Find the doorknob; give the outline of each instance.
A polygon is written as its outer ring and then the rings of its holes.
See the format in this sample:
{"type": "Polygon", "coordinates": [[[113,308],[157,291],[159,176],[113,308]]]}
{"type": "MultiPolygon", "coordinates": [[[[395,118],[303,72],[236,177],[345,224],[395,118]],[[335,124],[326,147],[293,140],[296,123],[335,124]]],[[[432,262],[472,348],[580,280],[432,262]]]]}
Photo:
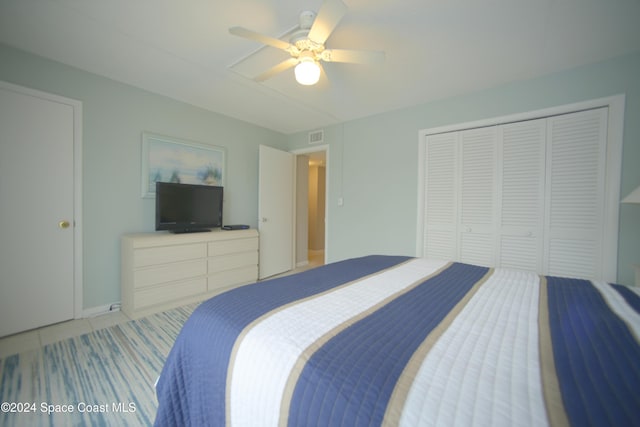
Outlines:
{"type": "Polygon", "coordinates": [[[59,228],[64,229],[68,228],[70,226],[70,222],[66,220],[63,220],[59,222],[59,228]]]}

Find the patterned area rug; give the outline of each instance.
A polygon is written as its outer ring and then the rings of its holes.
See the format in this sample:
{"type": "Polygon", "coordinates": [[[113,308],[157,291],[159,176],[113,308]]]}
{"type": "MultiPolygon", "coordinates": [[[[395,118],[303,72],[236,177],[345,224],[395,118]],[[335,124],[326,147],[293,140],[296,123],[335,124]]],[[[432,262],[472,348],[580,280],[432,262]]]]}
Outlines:
{"type": "Polygon", "coordinates": [[[16,354],[0,360],[0,400],[2,407],[0,414],[0,426],[75,426],[80,425],[103,426],[144,426],[153,424],[157,407],[154,385],[178,332],[197,304],[187,306],[121,324],[48,345],[39,349],[16,354]]]}

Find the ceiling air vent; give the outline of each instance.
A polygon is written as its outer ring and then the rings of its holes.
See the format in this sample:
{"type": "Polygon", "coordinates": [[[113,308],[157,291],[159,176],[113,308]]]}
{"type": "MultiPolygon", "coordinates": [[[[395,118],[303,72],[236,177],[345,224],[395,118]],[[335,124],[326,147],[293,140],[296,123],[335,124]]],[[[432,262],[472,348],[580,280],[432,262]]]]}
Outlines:
{"type": "Polygon", "coordinates": [[[323,130],[319,130],[315,131],[309,132],[308,137],[308,143],[311,144],[315,144],[323,142],[324,137],[324,133],[323,130]]]}

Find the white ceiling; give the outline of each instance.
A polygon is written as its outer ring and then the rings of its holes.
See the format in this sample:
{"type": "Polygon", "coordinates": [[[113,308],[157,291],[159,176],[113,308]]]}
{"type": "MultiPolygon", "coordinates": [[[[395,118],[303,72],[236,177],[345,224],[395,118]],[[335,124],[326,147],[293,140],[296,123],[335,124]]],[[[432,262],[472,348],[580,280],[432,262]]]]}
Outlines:
{"type": "Polygon", "coordinates": [[[295,83],[292,69],[260,84],[250,79],[285,58],[286,54],[271,47],[263,48],[248,61],[240,61],[261,45],[229,34],[228,27],[240,26],[277,38],[296,27],[301,10],[319,10],[320,0],[0,0],[0,42],[106,77],[287,134],[324,127],[328,125],[542,75],[640,50],[640,0],[344,0],[349,10],[327,42],[326,47],[385,51],[387,60],[379,66],[330,63],[323,66],[326,73],[315,87],[304,87],[295,83]]]}

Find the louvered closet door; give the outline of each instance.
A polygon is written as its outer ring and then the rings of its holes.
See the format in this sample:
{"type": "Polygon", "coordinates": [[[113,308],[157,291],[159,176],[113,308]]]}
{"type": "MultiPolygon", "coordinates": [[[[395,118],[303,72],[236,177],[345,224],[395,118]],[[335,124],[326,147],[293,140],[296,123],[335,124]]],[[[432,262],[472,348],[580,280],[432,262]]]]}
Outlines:
{"type": "Polygon", "coordinates": [[[456,252],[457,218],[457,177],[458,173],[457,156],[458,132],[446,133],[448,134],[431,135],[426,138],[425,162],[426,170],[424,187],[425,191],[424,198],[424,225],[423,256],[430,258],[449,260],[455,260],[457,256],[456,252]]]}
{"type": "Polygon", "coordinates": [[[497,127],[487,127],[460,132],[460,187],[458,239],[458,259],[462,262],[486,266],[495,266],[496,226],[497,141],[497,127]]]}
{"type": "Polygon", "coordinates": [[[539,119],[500,126],[498,130],[499,176],[498,207],[497,211],[500,218],[498,229],[497,261],[496,265],[500,267],[520,269],[537,272],[542,271],[543,245],[545,144],[546,136],[546,119],[539,119]]]}
{"type": "Polygon", "coordinates": [[[608,108],[601,108],[596,110],[592,110],[559,116],[548,119],[548,141],[546,179],[546,231],[544,273],[552,275],[598,278],[602,277],[603,246],[604,198],[607,122],[608,108]]]}

